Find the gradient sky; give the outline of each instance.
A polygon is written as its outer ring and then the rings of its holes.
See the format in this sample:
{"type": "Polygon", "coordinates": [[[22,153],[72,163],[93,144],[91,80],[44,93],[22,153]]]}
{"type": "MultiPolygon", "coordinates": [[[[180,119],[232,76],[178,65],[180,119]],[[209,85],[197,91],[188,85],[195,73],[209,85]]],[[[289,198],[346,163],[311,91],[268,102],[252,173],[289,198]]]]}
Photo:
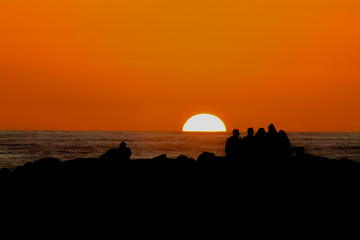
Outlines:
{"type": "Polygon", "coordinates": [[[360,131],[360,0],[217,0],[100,0],[1,0],[0,5],[0,129],[5,130],[180,130],[188,118],[199,113],[211,113],[221,118],[229,130],[237,128],[244,132],[248,126],[265,127],[272,121],[279,129],[289,131],[360,131]]]}

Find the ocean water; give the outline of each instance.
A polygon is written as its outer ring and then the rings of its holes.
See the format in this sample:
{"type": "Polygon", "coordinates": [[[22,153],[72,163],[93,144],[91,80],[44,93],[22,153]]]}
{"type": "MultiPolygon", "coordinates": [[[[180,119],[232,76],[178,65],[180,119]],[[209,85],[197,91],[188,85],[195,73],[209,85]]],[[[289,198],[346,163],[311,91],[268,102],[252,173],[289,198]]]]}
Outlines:
{"type": "MultiPolygon", "coordinates": [[[[125,141],[132,151],[131,159],[144,158],[151,158],[165,153],[169,157],[176,157],[180,155],[185,155],[196,159],[204,151],[211,152],[219,156],[225,155],[224,149],[226,140],[231,134],[229,133],[194,133],[172,132],[127,132],[107,131],[103,132],[99,131],[80,132],[74,131],[0,131],[0,168],[4,167],[13,168],[24,164],[29,161],[34,161],[46,157],[55,157],[64,161],[77,158],[98,157],[108,149],[118,147],[121,141],[125,141]]],[[[319,156],[334,158],[346,158],[360,162],[360,133],[288,133],[289,138],[292,146],[304,146],[306,152],[319,156]]],[[[245,137],[245,132],[240,134],[245,137]]]]}

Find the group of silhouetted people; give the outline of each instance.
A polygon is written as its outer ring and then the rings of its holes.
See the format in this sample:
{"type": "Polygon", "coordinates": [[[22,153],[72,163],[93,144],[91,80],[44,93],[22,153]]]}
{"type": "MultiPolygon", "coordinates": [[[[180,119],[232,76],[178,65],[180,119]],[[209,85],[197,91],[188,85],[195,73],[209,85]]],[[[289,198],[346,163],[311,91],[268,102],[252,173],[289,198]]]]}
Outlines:
{"type": "MultiPolygon", "coordinates": [[[[226,156],[231,159],[240,159],[238,158],[251,159],[255,158],[260,159],[271,158],[284,159],[290,156],[292,153],[291,145],[289,140],[285,131],[281,130],[278,132],[273,124],[268,125],[268,131],[266,132],[264,128],[259,128],[255,135],[253,127],[247,128],[247,135],[242,138],[240,137],[240,133],[238,129],[234,129],[232,132],[233,135],[227,139],[225,149],[226,156]]],[[[131,155],[131,150],[127,147],[125,142],[121,142],[119,148],[110,149],[99,158],[109,160],[129,160],[131,155]]]]}
{"type": "Polygon", "coordinates": [[[259,159],[268,158],[274,158],[283,159],[289,157],[291,154],[291,145],[289,140],[285,131],[281,130],[278,132],[273,124],[268,125],[268,132],[266,132],[264,128],[259,128],[254,136],[254,129],[250,127],[247,131],[247,135],[242,138],[240,137],[240,133],[238,129],[234,129],[232,133],[234,135],[227,139],[225,148],[225,152],[227,157],[232,159],[247,158],[245,159],[255,158],[259,159]]]}

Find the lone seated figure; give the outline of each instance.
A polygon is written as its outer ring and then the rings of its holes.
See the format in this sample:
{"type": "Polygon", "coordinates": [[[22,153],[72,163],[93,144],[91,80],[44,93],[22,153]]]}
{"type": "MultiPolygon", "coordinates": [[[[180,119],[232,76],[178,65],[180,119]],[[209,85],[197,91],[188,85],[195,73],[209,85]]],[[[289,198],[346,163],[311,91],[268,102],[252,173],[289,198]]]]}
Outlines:
{"type": "Polygon", "coordinates": [[[231,158],[235,158],[239,156],[241,144],[241,138],[239,138],[239,136],[240,134],[238,129],[234,129],[232,132],[233,136],[229,137],[226,142],[225,151],[227,157],[231,158]]]}
{"type": "Polygon", "coordinates": [[[119,147],[120,148],[116,148],[110,149],[100,156],[101,159],[114,160],[129,160],[132,153],[130,148],[126,147],[126,143],[122,141],[119,147]]]}

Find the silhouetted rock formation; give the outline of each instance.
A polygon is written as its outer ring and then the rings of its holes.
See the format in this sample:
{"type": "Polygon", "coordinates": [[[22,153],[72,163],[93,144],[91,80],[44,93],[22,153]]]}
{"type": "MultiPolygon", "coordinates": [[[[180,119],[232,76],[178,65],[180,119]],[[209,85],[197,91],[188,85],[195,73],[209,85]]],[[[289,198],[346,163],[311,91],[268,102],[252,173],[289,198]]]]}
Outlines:
{"type": "Polygon", "coordinates": [[[278,158],[273,158],[269,156],[265,158],[258,158],[252,157],[252,159],[219,157],[207,152],[200,154],[197,160],[182,155],[175,159],[166,158],[166,155],[161,155],[152,159],[143,159],[127,161],[105,161],[101,158],[87,158],[64,161],[54,158],[46,158],[30,163],[30,162],[18,167],[13,171],[4,168],[0,170],[0,178],[2,181],[9,180],[29,182],[35,180],[39,180],[45,183],[52,181],[59,181],[87,179],[132,178],[143,181],[151,181],[152,177],[167,177],[171,179],[180,178],[185,175],[193,177],[197,174],[201,174],[205,171],[210,171],[225,178],[237,177],[251,177],[256,176],[262,179],[278,176],[286,176],[293,180],[307,178],[311,178],[334,177],[342,179],[347,179],[352,178],[357,181],[360,176],[360,163],[345,159],[338,160],[319,157],[309,154],[303,153],[303,148],[299,148],[294,156],[290,156],[278,158]]]}

